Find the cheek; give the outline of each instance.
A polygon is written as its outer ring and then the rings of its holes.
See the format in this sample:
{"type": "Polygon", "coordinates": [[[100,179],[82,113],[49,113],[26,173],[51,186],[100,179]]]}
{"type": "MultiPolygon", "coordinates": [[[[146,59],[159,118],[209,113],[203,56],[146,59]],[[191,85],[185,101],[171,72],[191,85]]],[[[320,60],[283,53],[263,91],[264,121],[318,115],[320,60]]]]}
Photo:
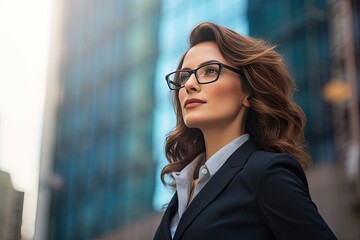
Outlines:
{"type": "Polygon", "coordinates": [[[177,99],[179,102],[180,107],[182,112],[182,114],[184,110],[182,106],[184,100],[186,96],[186,94],[183,87],[182,89],[180,89],[178,94],[177,99]]]}
{"type": "Polygon", "coordinates": [[[187,97],[187,94],[185,88],[181,88],[183,89],[180,89],[178,94],[177,99],[179,101],[181,109],[184,110],[182,106],[184,102],[186,97],[187,97]]]}
{"type": "Polygon", "coordinates": [[[211,95],[214,100],[216,100],[217,104],[221,105],[225,107],[229,106],[238,105],[241,101],[241,96],[243,95],[243,91],[241,90],[241,86],[240,86],[236,84],[230,84],[226,86],[222,86],[217,88],[212,91],[211,95]]]}
{"type": "Polygon", "coordinates": [[[185,97],[185,92],[183,87],[182,89],[180,89],[178,93],[178,97],[177,97],[180,103],[180,105],[183,101],[185,97]]]}

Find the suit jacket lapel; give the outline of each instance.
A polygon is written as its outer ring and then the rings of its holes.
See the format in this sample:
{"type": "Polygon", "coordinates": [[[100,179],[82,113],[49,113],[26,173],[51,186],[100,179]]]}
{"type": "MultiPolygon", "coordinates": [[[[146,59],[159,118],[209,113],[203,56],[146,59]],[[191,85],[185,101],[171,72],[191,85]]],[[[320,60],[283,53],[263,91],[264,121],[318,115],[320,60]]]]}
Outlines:
{"type": "Polygon", "coordinates": [[[159,227],[157,231],[159,233],[155,234],[160,238],[155,238],[158,239],[167,240],[171,240],[172,238],[170,232],[170,225],[172,218],[177,210],[178,208],[178,200],[177,193],[175,193],[168,205],[166,211],[165,211],[161,221],[159,227]]]}
{"type": "Polygon", "coordinates": [[[246,142],[232,154],[224,164],[209,181],[204,187],[192,201],[184,213],[181,218],[174,236],[174,240],[181,239],[184,232],[187,228],[202,211],[215,199],[231,180],[243,167],[250,155],[257,149],[252,139],[250,139],[246,142]]]}

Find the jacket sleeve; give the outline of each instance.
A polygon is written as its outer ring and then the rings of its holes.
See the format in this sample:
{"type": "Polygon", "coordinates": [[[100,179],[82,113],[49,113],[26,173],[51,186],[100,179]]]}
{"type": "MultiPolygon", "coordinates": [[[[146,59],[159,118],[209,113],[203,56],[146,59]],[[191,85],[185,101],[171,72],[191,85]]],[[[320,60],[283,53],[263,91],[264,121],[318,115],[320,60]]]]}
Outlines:
{"type": "Polygon", "coordinates": [[[257,194],[257,200],[260,212],[265,222],[275,235],[277,239],[287,239],[328,240],[337,239],[318,212],[317,208],[311,199],[309,192],[305,174],[301,166],[294,158],[287,154],[280,154],[264,164],[258,179],[256,188],[257,194]]]}

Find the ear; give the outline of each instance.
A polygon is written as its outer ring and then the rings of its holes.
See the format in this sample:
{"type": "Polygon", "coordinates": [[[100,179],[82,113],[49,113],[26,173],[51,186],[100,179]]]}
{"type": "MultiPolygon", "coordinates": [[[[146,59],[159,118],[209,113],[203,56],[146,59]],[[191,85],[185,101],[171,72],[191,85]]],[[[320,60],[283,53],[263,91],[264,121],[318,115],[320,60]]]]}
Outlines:
{"type": "Polygon", "coordinates": [[[246,107],[250,107],[251,106],[248,99],[250,96],[248,95],[243,99],[242,104],[246,107]]]}

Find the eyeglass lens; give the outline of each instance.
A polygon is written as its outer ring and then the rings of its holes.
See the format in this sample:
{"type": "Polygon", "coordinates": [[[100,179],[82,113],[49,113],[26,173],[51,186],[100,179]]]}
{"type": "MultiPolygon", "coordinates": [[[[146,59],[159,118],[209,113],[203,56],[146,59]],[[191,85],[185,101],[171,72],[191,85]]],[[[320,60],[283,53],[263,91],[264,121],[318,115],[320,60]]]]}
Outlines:
{"type": "MultiPolygon", "coordinates": [[[[195,72],[196,78],[199,83],[208,83],[216,80],[218,77],[220,73],[220,65],[218,64],[209,64],[198,68],[195,72]]],[[[187,71],[183,70],[185,71],[178,71],[168,76],[168,82],[171,89],[177,89],[183,87],[192,74],[191,71],[187,71]]]]}

